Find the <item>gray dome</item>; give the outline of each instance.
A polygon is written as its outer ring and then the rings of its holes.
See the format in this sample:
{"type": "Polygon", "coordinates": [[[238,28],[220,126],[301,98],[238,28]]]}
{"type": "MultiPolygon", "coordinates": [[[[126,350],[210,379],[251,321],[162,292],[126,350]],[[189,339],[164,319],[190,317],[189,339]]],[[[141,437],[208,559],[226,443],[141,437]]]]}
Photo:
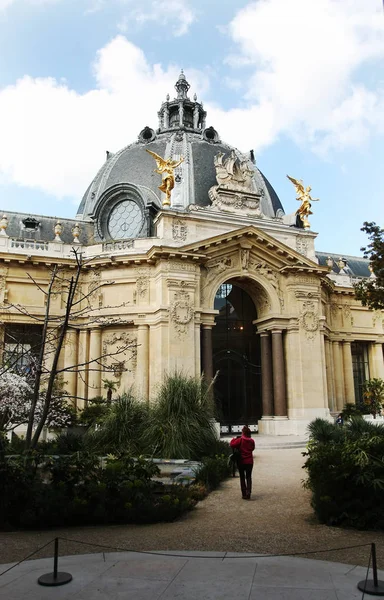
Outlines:
{"type": "Polygon", "coordinates": [[[220,152],[227,155],[234,151],[239,160],[247,160],[254,172],[253,183],[255,192],[261,195],[261,210],[264,215],[271,217],[285,214],[282,205],[275,191],[267,180],[254,164],[253,156],[245,156],[236,149],[221,141],[218,133],[213,127],[205,128],[206,114],[201,103],[197,102],[196,95],[192,102],[187,95],[189,85],[182,72],[176,85],[177,97],[173,100],[166,99],[159,112],[159,128],[156,132],[147,126],[140,133],[137,141],[127,146],[115,154],[107,153],[107,159],[88,188],[78,209],[77,218],[85,220],[94,220],[97,216],[104,199],[111,189],[126,183],[140,193],[145,203],[150,203],[153,208],[160,209],[162,204],[161,193],[158,188],[161,183],[160,175],[154,172],[156,164],[153,158],[145,149],[151,150],[162,157],[177,160],[182,156],[185,161],[175,170],[175,186],[172,192],[172,207],[185,210],[189,205],[210,206],[208,193],[211,187],[217,185],[214,157],[220,152]]]}

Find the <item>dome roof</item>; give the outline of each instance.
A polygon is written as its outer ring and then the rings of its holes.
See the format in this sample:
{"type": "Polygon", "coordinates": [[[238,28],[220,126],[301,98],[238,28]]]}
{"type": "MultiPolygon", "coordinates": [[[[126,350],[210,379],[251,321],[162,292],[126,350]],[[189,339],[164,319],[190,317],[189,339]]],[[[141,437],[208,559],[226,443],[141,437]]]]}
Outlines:
{"type": "Polygon", "coordinates": [[[107,159],[86,191],[77,213],[77,218],[85,220],[94,220],[104,197],[109,194],[110,190],[125,184],[133,185],[141,194],[145,202],[161,209],[161,193],[158,188],[161,182],[160,174],[154,172],[156,164],[152,156],[144,150],[148,149],[163,157],[177,160],[182,156],[185,161],[175,170],[175,186],[172,192],[172,207],[185,210],[189,205],[210,206],[208,191],[217,184],[214,157],[220,152],[228,156],[233,150],[240,161],[247,160],[254,173],[253,182],[254,191],[261,195],[261,212],[268,217],[281,216],[284,212],[282,205],[275,191],[254,163],[253,152],[246,156],[227,144],[221,141],[218,132],[212,127],[206,128],[206,114],[201,103],[197,102],[196,94],[192,100],[187,96],[189,85],[182,71],[176,84],[177,98],[170,100],[168,95],[159,112],[159,129],[155,131],[147,126],[139,133],[138,140],[114,154],[107,152],[107,159]]]}

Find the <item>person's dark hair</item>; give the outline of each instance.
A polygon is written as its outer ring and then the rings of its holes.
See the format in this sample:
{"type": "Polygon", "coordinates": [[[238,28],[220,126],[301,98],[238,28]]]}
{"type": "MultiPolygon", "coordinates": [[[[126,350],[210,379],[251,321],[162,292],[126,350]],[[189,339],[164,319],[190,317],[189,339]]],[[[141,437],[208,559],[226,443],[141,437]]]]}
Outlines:
{"type": "Polygon", "coordinates": [[[242,428],[242,432],[245,436],[249,437],[251,436],[251,432],[250,428],[246,425],[242,428]]]}

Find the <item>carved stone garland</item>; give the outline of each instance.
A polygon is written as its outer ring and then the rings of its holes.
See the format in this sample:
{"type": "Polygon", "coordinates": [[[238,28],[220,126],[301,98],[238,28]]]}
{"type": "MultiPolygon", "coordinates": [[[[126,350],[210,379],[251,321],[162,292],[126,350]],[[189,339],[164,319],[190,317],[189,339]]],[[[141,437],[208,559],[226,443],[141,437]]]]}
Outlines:
{"type": "Polygon", "coordinates": [[[1,268],[0,269],[0,304],[4,304],[6,300],[7,293],[6,286],[6,277],[8,273],[8,268],[4,267],[3,267],[1,268]]]}
{"type": "Polygon", "coordinates": [[[134,333],[124,332],[116,332],[112,333],[106,333],[103,337],[103,355],[106,355],[127,347],[125,351],[110,357],[106,357],[104,361],[109,358],[112,364],[107,366],[113,369],[115,377],[116,373],[120,373],[120,378],[122,372],[128,370],[125,366],[126,364],[126,360],[121,360],[122,356],[126,357],[126,352],[130,352],[131,356],[128,360],[132,366],[135,366],[137,361],[137,338],[134,333]]]}

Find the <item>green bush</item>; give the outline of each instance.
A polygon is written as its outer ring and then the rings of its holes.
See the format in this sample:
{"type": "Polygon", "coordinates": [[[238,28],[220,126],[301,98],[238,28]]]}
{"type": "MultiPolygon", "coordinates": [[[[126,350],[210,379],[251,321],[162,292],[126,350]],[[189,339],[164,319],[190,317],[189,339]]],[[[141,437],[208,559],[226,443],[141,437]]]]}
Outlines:
{"type": "Polygon", "coordinates": [[[88,401],[87,405],[81,412],[78,417],[77,424],[87,427],[92,427],[98,424],[102,424],[106,418],[110,410],[110,405],[102,397],[98,397],[88,401]]]}
{"type": "Polygon", "coordinates": [[[178,458],[199,460],[204,456],[210,454],[217,441],[212,422],[214,415],[214,407],[210,388],[203,378],[189,377],[181,373],[177,372],[166,377],[151,411],[147,429],[145,435],[146,445],[152,448],[153,455],[167,459],[178,458]]]}
{"type": "Polygon", "coordinates": [[[189,492],[189,488],[175,484],[166,486],[152,479],[159,472],[158,467],[151,462],[143,459],[135,460],[124,454],[119,459],[110,457],[105,468],[101,468],[99,457],[85,453],[76,453],[71,456],[47,457],[35,457],[32,462],[25,464],[23,457],[0,463],[0,525],[0,529],[31,528],[40,528],[75,525],[126,523],[147,523],[174,520],[192,508],[197,502],[197,492],[189,492]]]}
{"type": "Polygon", "coordinates": [[[364,529],[384,529],[384,427],[370,423],[359,417],[353,417],[342,427],[331,424],[321,419],[316,419],[310,426],[310,439],[306,453],[307,459],[304,466],[309,476],[304,484],[312,493],[311,503],[320,522],[330,525],[347,526],[364,529]]]}
{"type": "Polygon", "coordinates": [[[343,416],[345,421],[346,420],[347,420],[351,418],[351,417],[360,416],[365,413],[364,406],[360,403],[346,403],[342,411],[343,416]]]}
{"type": "Polygon", "coordinates": [[[143,437],[148,419],[148,406],[145,404],[136,400],[131,393],[126,393],[115,400],[111,405],[106,416],[97,427],[89,429],[85,437],[85,444],[92,451],[103,453],[112,453],[117,454],[128,453],[134,456],[142,454],[146,451],[146,447],[143,437]]]}
{"type": "Polygon", "coordinates": [[[196,476],[195,481],[204,485],[207,490],[210,491],[217,488],[223,480],[230,476],[231,472],[231,467],[228,460],[228,456],[224,455],[219,456],[207,457],[203,458],[201,466],[196,471],[196,476]]]}

